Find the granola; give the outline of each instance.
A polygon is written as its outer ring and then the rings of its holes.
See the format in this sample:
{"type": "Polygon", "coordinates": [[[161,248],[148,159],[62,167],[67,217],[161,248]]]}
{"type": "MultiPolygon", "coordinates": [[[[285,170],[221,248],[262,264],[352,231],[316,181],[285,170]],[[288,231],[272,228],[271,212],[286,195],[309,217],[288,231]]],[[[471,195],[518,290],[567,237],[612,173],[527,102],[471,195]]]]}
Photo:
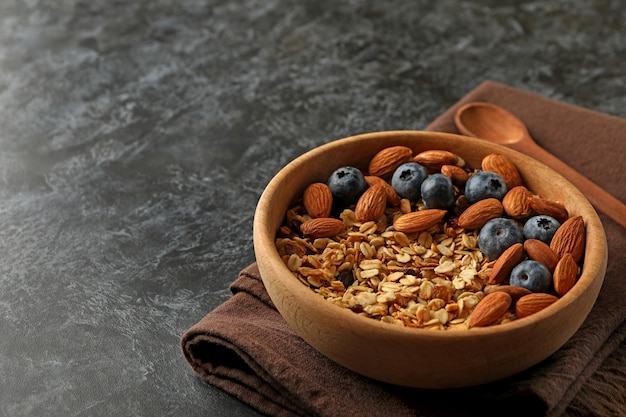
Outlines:
{"type": "Polygon", "coordinates": [[[484,296],[489,276],[494,262],[484,258],[477,245],[477,237],[475,231],[453,226],[454,222],[442,222],[426,231],[409,234],[394,231],[392,219],[407,210],[420,210],[405,199],[398,208],[388,208],[376,221],[358,222],[352,208],[344,209],[340,216],[346,225],[345,231],[331,238],[313,238],[301,237],[295,228],[311,218],[302,205],[296,205],[287,211],[285,224],[280,230],[276,242],[277,250],[287,266],[301,282],[332,303],[361,315],[402,326],[433,329],[448,329],[467,328],[466,321],[473,309],[484,296]]]}

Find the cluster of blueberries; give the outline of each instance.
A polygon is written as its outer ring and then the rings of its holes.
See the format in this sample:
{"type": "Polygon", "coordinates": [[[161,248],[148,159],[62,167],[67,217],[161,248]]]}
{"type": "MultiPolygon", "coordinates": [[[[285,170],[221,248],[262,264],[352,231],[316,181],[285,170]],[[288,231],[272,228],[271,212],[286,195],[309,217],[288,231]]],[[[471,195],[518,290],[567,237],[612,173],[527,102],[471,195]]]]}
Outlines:
{"type": "MultiPolygon", "coordinates": [[[[478,236],[478,244],[481,251],[490,259],[495,260],[508,248],[517,243],[523,243],[525,239],[536,239],[549,244],[560,223],[553,217],[543,215],[530,217],[521,228],[518,222],[509,218],[501,217],[490,220],[481,229],[478,236]]],[[[421,200],[427,209],[451,209],[455,203],[454,187],[450,178],[440,173],[428,175],[426,168],[415,162],[407,162],[398,167],[393,173],[390,183],[398,195],[411,201],[421,200]]],[[[335,170],[328,179],[328,185],[333,195],[333,199],[336,203],[345,207],[355,203],[368,186],[363,174],[358,168],[347,166],[335,170]]],[[[508,190],[503,178],[495,172],[477,171],[466,181],[464,193],[469,204],[488,198],[503,199],[508,190]]],[[[510,284],[526,288],[534,292],[549,292],[552,287],[552,274],[542,263],[532,260],[524,260],[513,269],[509,280],[510,284]]]]}

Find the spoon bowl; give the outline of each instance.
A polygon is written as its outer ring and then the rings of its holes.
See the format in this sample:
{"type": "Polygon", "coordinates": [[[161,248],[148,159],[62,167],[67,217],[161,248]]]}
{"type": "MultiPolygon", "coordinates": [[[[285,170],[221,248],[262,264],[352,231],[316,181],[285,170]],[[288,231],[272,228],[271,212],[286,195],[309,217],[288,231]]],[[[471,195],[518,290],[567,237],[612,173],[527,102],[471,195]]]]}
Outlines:
{"type": "Polygon", "coordinates": [[[509,147],[532,157],[550,167],[567,179],[582,192],[595,207],[610,217],[622,226],[626,228],[626,205],[616,198],[537,144],[530,135],[524,123],[512,113],[505,109],[492,103],[478,102],[471,102],[463,105],[456,111],[454,119],[456,125],[460,132],[467,136],[483,139],[509,147]]]}
{"type": "Polygon", "coordinates": [[[475,103],[467,103],[455,114],[455,122],[460,131],[465,135],[485,139],[504,145],[511,145],[525,141],[533,141],[525,125],[515,116],[504,108],[488,103],[475,103]]]}

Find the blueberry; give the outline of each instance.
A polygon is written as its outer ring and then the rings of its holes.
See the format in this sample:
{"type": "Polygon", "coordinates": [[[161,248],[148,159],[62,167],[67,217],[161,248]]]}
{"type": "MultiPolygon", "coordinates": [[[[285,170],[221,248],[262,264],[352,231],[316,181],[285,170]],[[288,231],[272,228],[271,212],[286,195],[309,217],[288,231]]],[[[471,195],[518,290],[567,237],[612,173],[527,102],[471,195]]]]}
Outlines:
{"type": "Polygon", "coordinates": [[[401,198],[405,198],[413,201],[418,201],[421,197],[421,185],[427,176],[427,170],[421,165],[414,162],[407,162],[397,168],[392,175],[391,184],[394,189],[401,198]]]}
{"type": "Polygon", "coordinates": [[[523,243],[524,239],[522,228],[514,221],[510,219],[500,217],[488,221],[480,230],[478,238],[478,245],[483,254],[491,260],[495,260],[508,248],[514,244],[519,243],[523,243]]]}
{"type": "Polygon", "coordinates": [[[455,202],[454,195],[454,188],[450,178],[442,174],[433,174],[424,180],[421,185],[421,191],[422,199],[426,208],[447,209],[451,207],[455,202]]]}
{"type": "Polygon", "coordinates": [[[340,205],[349,205],[356,202],[362,193],[369,187],[365,180],[364,176],[360,170],[351,166],[345,166],[334,171],[330,176],[327,183],[332,193],[334,201],[340,205]]]}
{"type": "Polygon", "coordinates": [[[532,260],[524,260],[514,267],[510,275],[509,284],[516,286],[523,287],[533,292],[547,292],[551,290],[552,286],[552,275],[546,266],[539,262],[532,260]]]}
{"type": "Polygon", "coordinates": [[[523,231],[526,239],[536,239],[542,241],[549,245],[555,232],[560,227],[560,223],[557,220],[550,216],[540,215],[529,218],[524,225],[523,231]]]}
{"type": "Polygon", "coordinates": [[[478,171],[467,180],[465,187],[465,195],[469,203],[472,204],[480,200],[488,198],[496,198],[501,201],[507,192],[507,187],[503,178],[496,173],[484,171],[478,171]]]}

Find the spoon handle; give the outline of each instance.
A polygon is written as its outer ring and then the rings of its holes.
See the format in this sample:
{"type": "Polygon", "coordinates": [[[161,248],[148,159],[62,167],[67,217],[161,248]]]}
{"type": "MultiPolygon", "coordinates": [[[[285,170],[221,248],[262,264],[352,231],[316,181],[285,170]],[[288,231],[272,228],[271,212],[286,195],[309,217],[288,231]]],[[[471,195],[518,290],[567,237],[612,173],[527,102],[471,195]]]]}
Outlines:
{"type": "Polygon", "coordinates": [[[536,159],[555,170],[562,175],[581,191],[594,206],[622,226],[626,228],[626,205],[619,200],[553,155],[540,146],[534,143],[524,143],[523,141],[515,144],[509,144],[509,146],[536,159]]]}

